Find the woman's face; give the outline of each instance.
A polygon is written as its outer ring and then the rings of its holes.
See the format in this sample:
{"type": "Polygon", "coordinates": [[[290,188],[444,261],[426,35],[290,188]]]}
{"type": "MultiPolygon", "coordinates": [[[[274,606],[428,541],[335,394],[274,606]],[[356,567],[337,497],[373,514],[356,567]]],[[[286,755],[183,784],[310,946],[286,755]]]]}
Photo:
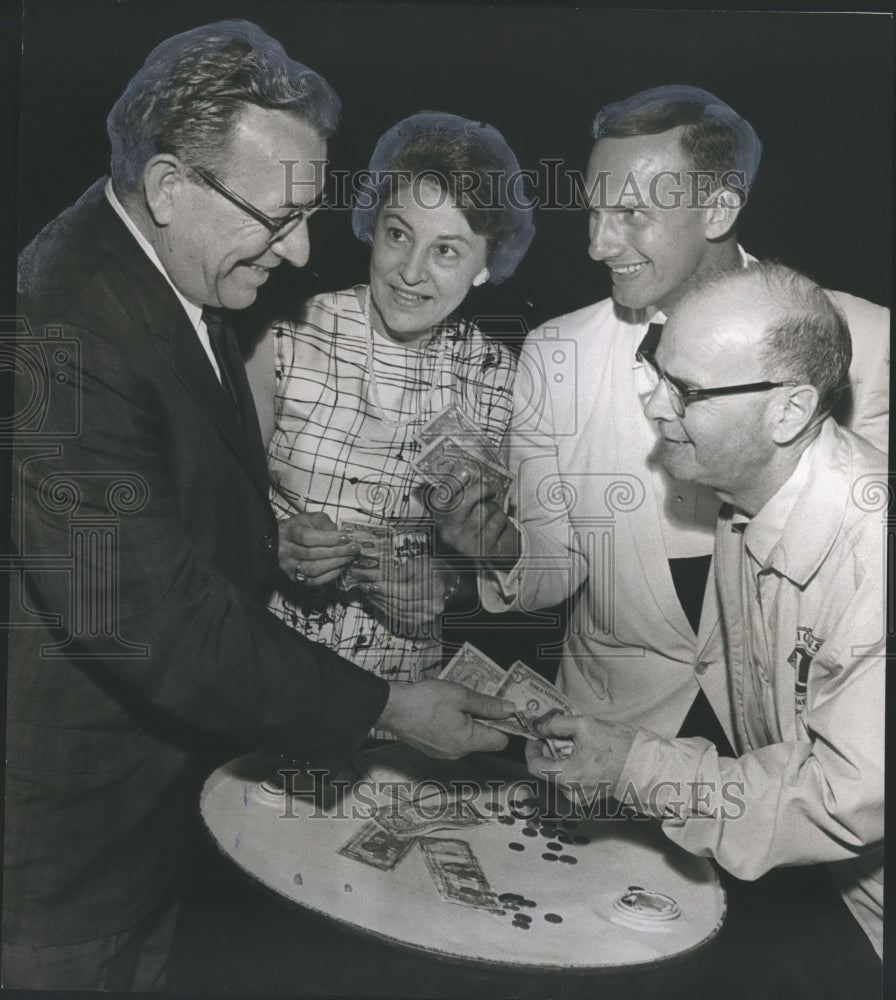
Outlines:
{"type": "Polygon", "coordinates": [[[431,327],[443,320],[459,306],[474,283],[479,284],[487,280],[487,245],[484,237],[473,233],[461,211],[451,205],[447,194],[433,181],[402,183],[384,200],[375,228],[370,269],[372,297],[372,319],[376,330],[399,341],[411,342],[428,334],[431,327]]]}

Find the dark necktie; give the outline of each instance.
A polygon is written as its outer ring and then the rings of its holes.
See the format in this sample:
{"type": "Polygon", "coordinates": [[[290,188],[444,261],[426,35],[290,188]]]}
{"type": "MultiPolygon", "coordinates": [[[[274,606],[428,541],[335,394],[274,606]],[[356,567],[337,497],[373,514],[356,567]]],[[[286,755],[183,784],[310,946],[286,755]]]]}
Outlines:
{"type": "Polygon", "coordinates": [[[205,323],[211,347],[219,369],[222,386],[241,424],[243,419],[237,387],[235,364],[241,364],[238,350],[233,336],[225,327],[219,310],[207,307],[202,310],[202,318],[205,323]]]}
{"type": "Polygon", "coordinates": [[[653,354],[659,345],[660,340],[663,327],[663,323],[650,323],[648,328],[636,352],[637,355],[646,354],[653,354]]]}

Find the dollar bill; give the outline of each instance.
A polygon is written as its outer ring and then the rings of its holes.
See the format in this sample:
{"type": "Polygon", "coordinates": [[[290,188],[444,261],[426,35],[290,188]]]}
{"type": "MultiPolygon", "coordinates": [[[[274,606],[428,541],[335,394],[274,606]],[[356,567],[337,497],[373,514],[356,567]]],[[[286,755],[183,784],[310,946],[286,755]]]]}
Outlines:
{"type": "Polygon", "coordinates": [[[573,703],[552,684],[521,661],[516,661],[505,673],[501,684],[495,694],[513,702],[521,713],[530,718],[541,716],[553,709],[558,709],[565,714],[576,714],[573,703]]]}
{"type": "MultiPolygon", "coordinates": [[[[507,671],[501,685],[494,695],[513,701],[521,715],[530,722],[552,710],[557,710],[567,715],[577,715],[574,704],[552,684],[521,661],[516,661],[507,671]]],[[[550,755],[556,759],[565,759],[572,751],[572,741],[555,738],[550,738],[545,741],[550,755]]],[[[530,726],[531,738],[541,738],[530,726]]]]}
{"type": "Polygon", "coordinates": [[[456,403],[452,403],[434,416],[418,431],[417,438],[424,446],[432,444],[440,438],[448,436],[474,453],[479,453],[493,463],[499,465],[503,465],[499,451],[479,425],[466,414],[456,403]]]}
{"type": "Polygon", "coordinates": [[[416,801],[405,801],[397,800],[387,805],[380,806],[373,815],[373,821],[392,836],[401,839],[416,838],[439,829],[461,829],[480,825],[488,821],[469,801],[448,796],[444,800],[440,801],[437,808],[424,808],[416,801]]]}
{"type": "Polygon", "coordinates": [[[531,724],[532,720],[528,719],[520,713],[512,713],[512,715],[500,720],[482,719],[477,719],[478,723],[509,735],[520,736],[526,739],[543,741],[546,747],[548,757],[558,761],[568,758],[572,754],[574,747],[573,741],[569,739],[542,736],[534,731],[531,724]]]}
{"type": "Polygon", "coordinates": [[[352,572],[352,567],[380,571],[380,575],[385,577],[393,569],[412,559],[431,555],[433,551],[433,524],[420,519],[395,519],[388,522],[366,524],[347,520],[339,523],[339,530],[358,544],[361,550],[360,555],[343,571],[342,582],[344,589],[348,589],[360,582],[360,578],[352,572]]]}
{"type": "Polygon", "coordinates": [[[364,824],[336,853],[364,864],[383,870],[392,870],[410,850],[414,843],[413,839],[396,837],[371,820],[364,824]]]}
{"type": "Polygon", "coordinates": [[[466,472],[474,480],[479,478],[498,504],[504,502],[514,479],[503,466],[473,452],[448,436],[436,440],[423,451],[413,463],[414,468],[428,481],[436,485],[447,485],[453,489],[457,488],[462,473],[466,472]]]}
{"type": "Polygon", "coordinates": [[[420,527],[413,523],[406,524],[401,521],[396,521],[393,529],[392,544],[392,555],[396,564],[402,564],[411,559],[433,555],[433,530],[431,521],[429,527],[420,527]]]}
{"type": "Polygon", "coordinates": [[[426,865],[443,899],[463,905],[492,910],[501,910],[501,905],[496,895],[492,890],[472,849],[466,841],[454,838],[439,838],[423,837],[418,841],[423,852],[426,865]]]}
{"type": "Polygon", "coordinates": [[[441,672],[438,679],[451,681],[463,685],[481,693],[491,695],[497,691],[505,677],[505,670],[498,665],[469,642],[465,642],[461,648],[441,672]]]}
{"type": "Polygon", "coordinates": [[[352,571],[353,567],[384,570],[386,566],[393,558],[393,527],[382,524],[367,524],[346,520],[339,523],[339,530],[351,540],[359,545],[360,553],[353,562],[342,573],[342,588],[348,590],[361,581],[352,571]]]}
{"type": "Polygon", "coordinates": [[[376,524],[366,524],[350,521],[344,521],[339,524],[339,530],[352,541],[358,544],[361,551],[355,562],[359,567],[368,569],[379,568],[383,565],[385,560],[392,558],[393,544],[392,539],[393,529],[390,525],[376,524]]]}
{"type": "Polygon", "coordinates": [[[482,724],[508,734],[519,736],[528,739],[543,739],[534,730],[532,726],[532,720],[528,718],[521,712],[515,712],[504,718],[495,720],[489,719],[481,719],[477,720],[482,724]]]}
{"type": "MultiPolygon", "coordinates": [[[[485,694],[508,698],[518,706],[517,711],[502,719],[493,720],[479,719],[480,723],[505,733],[531,739],[544,739],[533,729],[533,720],[551,709],[557,709],[567,714],[576,714],[572,703],[553,685],[521,661],[516,661],[507,672],[470,643],[465,643],[439,675],[439,679],[453,681],[485,694]]],[[[569,756],[573,747],[572,741],[554,738],[545,740],[549,755],[559,760],[569,756]]]]}

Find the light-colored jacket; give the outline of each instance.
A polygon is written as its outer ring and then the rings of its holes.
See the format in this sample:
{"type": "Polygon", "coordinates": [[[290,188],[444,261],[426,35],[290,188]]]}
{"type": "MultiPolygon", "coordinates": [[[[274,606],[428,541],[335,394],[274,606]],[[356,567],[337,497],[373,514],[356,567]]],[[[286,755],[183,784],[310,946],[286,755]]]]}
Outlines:
{"type": "MultiPolygon", "coordinates": [[[[483,573],[479,582],[483,605],[493,613],[516,608],[532,611],[556,605],[575,593],[570,624],[563,648],[557,683],[583,712],[674,736],[698,691],[694,670],[698,641],[678,600],[668,563],[669,556],[709,554],[719,502],[711,490],[668,478],[653,454],[659,436],[642,411],[650,383],[634,355],[652,317],[623,310],[608,299],[551,321],[531,333],[524,346],[515,386],[514,414],[506,446],[508,465],[517,475],[509,508],[523,535],[523,556],[512,572],[483,573]]],[[[889,382],[889,310],[842,293],[830,293],[849,321],[854,344],[848,417],[852,429],[867,435],[879,447],[886,447],[889,382]]],[[[704,607],[700,630],[713,627],[713,611],[704,607]]]]}
{"type": "Polygon", "coordinates": [[[880,954],[882,945],[884,794],[885,601],[884,543],[889,496],[884,455],[829,419],[789,480],[744,529],[744,520],[726,504],[719,520],[708,600],[718,600],[720,618],[699,649],[697,677],[739,757],[720,758],[712,744],[702,739],[668,739],[640,730],[614,794],[623,801],[636,801],[644,812],[662,819],[668,837],[694,854],[709,856],[740,878],[753,879],[775,866],[829,862],[844,899],[880,954]]]}

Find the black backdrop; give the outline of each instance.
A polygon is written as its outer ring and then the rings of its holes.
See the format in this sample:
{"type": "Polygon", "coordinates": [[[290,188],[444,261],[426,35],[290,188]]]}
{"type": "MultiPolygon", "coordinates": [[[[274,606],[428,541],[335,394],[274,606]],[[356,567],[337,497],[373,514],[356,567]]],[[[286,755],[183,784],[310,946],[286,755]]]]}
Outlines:
{"type": "MultiPolygon", "coordinates": [[[[441,109],[493,123],[504,133],[525,168],[536,168],[542,158],[563,159],[570,168],[583,169],[590,146],[590,122],[599,106],[649,86],[675,82],[696,84],[714,92],[753,122],[766,148],[759,178],[741,224],[742,242],[755,255],[776,257],[811,274],[823,284],[888,304],[890,279],[891,19],[882,14],[649,12],[510,5],[319,3],[279,0],[24,0],[21,115],[20,247],[106,169],[108,154],[104,116],[154,44],[186,28],[229,16],[256,21],[330,81],[344,100],[343,125],[330,147],[332,168],[363,169],[378,136],[398,119],[421,109],[441,109]]],[[[466,312],[522,315],[529,326],[609,294],[605,269],[587,258],[585,215],[575,209],[538,212],[536,241],[513,279],[472,293],[466,312]]],[[[302,273],[283,267],[264,293],[269,302],[348,285],[365,277],[367,250],[352,237],[347,211],[321,213],[312,224],[312,258],[302,273]]]]}
{"type": "MultiPolygon", "coordinates": [[[[301,3],[298,0],[24,0],[18,244],[21,247],[107,168],[108,146],[103,125],[108,110],[151,48],[165,37],[216,18],[245,17],[258,23],[329,80],[344,99],[343,128],[330,147],[332,167],[349,170],[364,167],[377,137],[398,119],[425,107],[490,121],[503,131],[525,168],[535,168],[541,158],[564,159],[572,168],[582,169],[590,146],[590,122],[597,107],[654,84],[694,83],[715,93],[752,121],[766,146],[760,175],[741,225],[742,243],[757,256],[774,256],[809,273],[828,287],[840,288],[881,303],[889,303],[891,269],[892,22],[886,15],[772,13],[618,12],[568,7],[301,3]]],[[[538,212],[536,241],[513,279],[472,293],[467,311],[522,315],[528,326],[608,295],[605,269],[587,258],[584,219],[580,211],[538,212]]],[[[263,291],[268,303],[342,287],[365,277],[367,252],[351,235],[347,212],[319,213],[312,225],[312,261],[302,272],[283,267],[263,291]]],[[[292,929],[280,909],[260,920],[258,954],[293,954],[292,929]]],[[[196,909],[194,938],[184,931],[185,948],[202,942],[221,901],[208,886],[211,910],[196,909]]],[[[379,975],[384,960],[379,948],[359,957],[361,975],[379,975]]],[[[230,964],[218,953],[222,979],[250,970],[237,949],[230,964]]],[[[198,954],[197,989],[209,990],[208,972],[198,954]]],[[[13,80],[15,53],[5,50],[2,70],[13,80]]],[[[779,911],[777,896],[762,910],[758,924],[779,911]]],[[[282,976],[296,989],[294,962],[285,962],[282,976]]],[[[797,967],[798,981],[812,984],[823,978],[822,964],[814,980],[797,967]]],[[[333,969],[320,974],[324,989],[333,989],[333,969]]],[[[777,928],[786,927],[788,916],[770,924],[770,942],[777,928]]],[[[1,163],[16,146],[8,133],[1,163]]],[[[732,935],[741,935],[744,923],[730,922],[732,935]]],[[[10,3],[2,12],[4,24],[12,23],[10,3]]],[[[248,928],[238,921],[238,936],[242,943],[248,928]]],[[[321,964],[331,962],[331,952],[321,949],[321,964]]]]}

